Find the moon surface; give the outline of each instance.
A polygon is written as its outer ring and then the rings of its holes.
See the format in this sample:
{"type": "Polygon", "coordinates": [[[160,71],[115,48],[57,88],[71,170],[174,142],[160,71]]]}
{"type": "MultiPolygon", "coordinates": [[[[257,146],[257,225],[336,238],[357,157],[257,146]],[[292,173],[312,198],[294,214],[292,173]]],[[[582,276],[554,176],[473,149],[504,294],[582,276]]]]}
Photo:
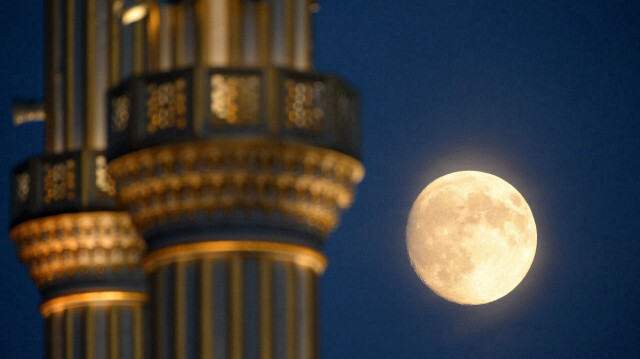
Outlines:
{"type": "Polygon", "coordinates": [[[531,210],[522,195],[507,182],[491,174],[474,171],[462,171],[448,174],[433,181],[420,194],[412,206],[407,225],[407,247],[412,266],[424,283],[440,296],[450,301],[467,305],[476,305],[495,301],[512,291],[526,275],[534,259],[537,243],[536,227],[531,210]]]}

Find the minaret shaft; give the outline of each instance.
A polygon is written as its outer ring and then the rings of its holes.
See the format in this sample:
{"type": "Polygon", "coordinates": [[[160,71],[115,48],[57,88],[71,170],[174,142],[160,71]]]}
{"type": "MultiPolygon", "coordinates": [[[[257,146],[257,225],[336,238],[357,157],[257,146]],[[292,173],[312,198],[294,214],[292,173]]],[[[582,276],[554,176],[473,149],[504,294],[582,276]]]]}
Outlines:
{"type": "Polygon", "coordinates": [[[41,311],[46,323],[46,359],[141,359],[148,353],[155,359],[253,358],[268,359],[317,359],[318,279],[327,264],[320,248],[339,220],[340,213],[352,204],[356,185],[365,176],[360,157],[359,94],[337,76],[312,72],[311,0],[46,0],[46,48],[44,117],[38,107],[18,106],[15,117],[22,120],[45,117],[45,155],[34,157],[15,168],[12,174],[11,239],[42,295],[41,311]]]}
{"type": "Polygon", "coordinates": [[[174,247],[150,255],[146,263],[149,271],[152,327],[156,329],[151,347],[151,356],[155,358],[276,358],[316,358],[316,309],[317,271],[324,267],[322,254],[316,253],[309,257],[299,253],[300,247],[254,242],[216,241],[174,247]]]}
{"type": "Polygon", "coordinates": [[[86,293],[59,297],[54,300],[44,303],[41,309],[45,318],[45,336],[46,340],[45,357],[52,359],[144,359],[144,342],[142,335],[144,328],[143,296],[127,292],[88,292],[86,293]]]}
{"type": "Polygon", "coordinates": [[[310,70],[312,66],[311,41],[311,15],[309,11],[310,0],[267,0],[259,1],[237,0],[195,0],[172,2],[151,2],[149,15],[146,21],[148,27],[149,67],[152,72],[174,70],[192,66],[233,67],[278,66],[303,71],[310,70]]]}
{"type": "Polygon", "coordinates": [[[118,203],[128,211],[148,246],[142,263],[147,275],[150,295],[149,315],[152,331],[148,345],[151,357],[163,359],[212,358],[317,359],[317,282],[326,262],[320,251],[325,239],[338,223],[340,212],[352,204],[356,184],[363,178],[364,170],[359,160],[359,98],[357,92],[335,76],[312,72],[311,0],[177,0],[147,1],[148,16],[132,25],[145,24],[145,36],[133,46],[149,57],[136,56],[123,32],[131,29],[114,26],[110,29],[120,56],[113,57],[109,97],[109,170],[116,183],[118,203]],[[124,53],[133,53],[135,61],[143,61],[142,72],[125,71],[124,53]]]}
{"type": "Polygon", "coordinates": [[[125,212],[95,212],[65,213],[59,215],[45,216],[22,222],[13,227],[10,234],[16,246],[20,259],[29,266],[30,275],[41,291],[43,302],[40,309],[46,323],[45,338],[47,345],[44,358],[51,359],[64,358],[83,359],[106,358],[105,353],[114,353],[108,358],[121,358],[142,359],[143,309],[147,296],[142,287],[143,276],[137,265],[145,246],[132,228],[130,218],[125,212]],[[108,313],[112,319],[105,319],[108,313]]]}
{"type": "Polygon", "coordinates": [[[46,359],[111,359],[120,358],[143,359],[143,308],[146,301],[144,275],[138,264],[146,246],[132,225],[130,214],[116,210],[114,198],[114,185],[107,172],[107,163],[103,151],[107,144],[107,92],[110,82],[120,81],[118,74],[129,66],[113,59],[131,52],[116,50],[110,35],[126,33],[113,11],[114,0],[46,0],[45,47],[45,154],[31,158],[15,168],[12,174],[12,191],[11,236],[20,258],[28,267],[30,276],[38,287],[42,298],[41,312],[45,320],[46,359]]]}
{"type": "Polygon", "coordinates": [[[106,102],[105,91],[108,87],[108,64],[109,0],[48,0],[46,18],[46,44],[45,55],[47,59],[45,75],[45,151],[50,154],[86,148],[103,151],[106,147],[106,102]]]}

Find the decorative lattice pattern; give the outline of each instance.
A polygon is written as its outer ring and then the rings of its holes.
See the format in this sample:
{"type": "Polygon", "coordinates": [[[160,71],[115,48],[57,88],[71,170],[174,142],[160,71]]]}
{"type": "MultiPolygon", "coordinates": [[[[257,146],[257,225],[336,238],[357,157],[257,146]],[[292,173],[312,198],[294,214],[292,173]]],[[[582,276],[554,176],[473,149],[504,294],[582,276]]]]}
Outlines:
{"type": "Polygon", "coordinates": [[[186,124],[187,104],[187,96],[186,94],[187,84],[186,80],[180,78],[173,81],[159,84],[151,83],[147,85],[147,93],[148,97],[147,104],[147,131],[152,134],[158,131],[172,128],[181,129],[185,128],[186,124]]]}
{"type": "Polygon", "coordinates": [[[155,75],[137,76],[122,84],[117,93],[110,93],[111,114],[109,155],[116,158],[141,148],[194,140],[220,139],[224,137],[267,136],[278,140],[297,141],[339,151],[354,157],[360,157],[360,100],[357,92],[338,77],[310,72],[300,72],[286,69],[270,68],[221,69],[196,67],[173,71],[155,75]],[[121,134],[114,130],[124,128],[127,118],[128,124],[121,134]],[[130,99],[130,113],[125,110],[130,99]]]}
{"type": "Polygon", "coordinates": [[[75,177],[75,163],[73,159],[69,159],[64,162],[54,163],[48,163],[44,165],[45,174],[44,179],[44,202],[48,204],[54,202],[64,200],[73,201],[75,197],[76,178],[75,177]]]}
{"type": "Polygon", "coordinates": [[[24,202],[28,198],[30,190],[30,175],[27,173],[23,173],[16,176],[16,184],[17,198],[20,202],[24,202]]]}
{"type": "Polygon", "coordinates": [[[236,76],[220,74],[216,74],[210,77],[211,95],[211,104],[212,124],[215,126],[226,125],[237,126],[235,125],[248,126],[257,125],[259,121],[260,101],[260,78],[258,75],[248,76],[236,76]]]}
{"type": "Polygon", "coordinates": [[[295,129],[308,130],[320,133],[323,129],[323,122],[325,117],[326,107],[326,87],[324,82],[320,81],[305,81],[305,82],[288,79],[284,82],[285,98],[285,126],[289,129],[295,129]]]}
{"type": "Polygon", "coordinates": [[[112,99],[112,124],[114,132],[122,132],[128,127],[128,123],[130,118],[131,104],[131,100],[127,96],[123,95],[112,99]]]}
{"type": "Polygon", "coordinates": [[[96,188],[103,194],[109,196],[113,196],[115,193],[115,185],[113,180],[110,176],[107,170],[107,162],[106,157],[101,155],[95,158],[95,172],[96,188]]]}

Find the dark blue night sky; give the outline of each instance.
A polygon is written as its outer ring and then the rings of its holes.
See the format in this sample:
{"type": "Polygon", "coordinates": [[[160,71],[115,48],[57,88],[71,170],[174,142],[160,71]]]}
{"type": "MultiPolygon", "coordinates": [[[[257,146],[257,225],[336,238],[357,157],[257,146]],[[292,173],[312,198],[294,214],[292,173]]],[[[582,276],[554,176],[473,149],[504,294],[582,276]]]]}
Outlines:
{"type": "MultiPolygon", "coordinates": [[[[344,75],[363,95],[364,160],[368,174],[359,188],[357,200],[325,247],[330,264],[321,281],[322,358],[640,358],[640,1],[412,1],[321,0],[322,9],[316,16],[316,68],[344,75]],[[467,169],[489,172],[506,179],[525,196],[534,214],[538,229],[538,252],[528,276],[511,294],[491,304],[469,308],[448,302],[428,290],[413,272],[406,251],[404,237],[406,219],[413,201],[427,183],[449,172],[467,169]]],[[[43,79],[43,0],[0,1],[0,229],[0,357],[17,359],[42,357],[43,345],[38,295],[8,238],[9,169],[27,156],[42,152],[42,128],[38,123],[12,127],[10,105],[12,97],[42,97],[43,79]]]]}

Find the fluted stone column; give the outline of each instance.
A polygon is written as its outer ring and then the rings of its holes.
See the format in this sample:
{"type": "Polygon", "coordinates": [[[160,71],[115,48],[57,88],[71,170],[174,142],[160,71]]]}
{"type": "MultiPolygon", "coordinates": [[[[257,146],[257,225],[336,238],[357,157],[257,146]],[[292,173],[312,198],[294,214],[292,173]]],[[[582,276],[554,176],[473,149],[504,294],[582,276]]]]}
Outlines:
{"type": "Polygon", "coordinates": [[[31,158],[14,169],[11,180],[11,237],[15,244],[19,258],[25,263],[42,296],[41,312],[45,321],[45,358],[50,359],[68,359],[121,358],[144,359],[144,308],[147,298],[144,274],[138,263],[146,247],[133,225],[129,214],[115,206],[113,182],[107,172],[107,161],[103,152],[106,146],[107,94],[111,64],[110,29],[120,25],[111,0],[46,0],[45,102],[38,114],[45,122],[45,154],[31,158]]]}
{"type": "Polygon", "coordinates": [[[317,321],[318,279],[327,265],[321,246],[339,221],[340,213],[352,204],[356,184],[365,176],[360,161],[359,95],[339,77],[312,72],[310,0],[198,0],[194,1],[151,1],[148,19],[149,73],[129,78],[112,87],[109,96],[109,169],[116,183],[119,204],[127,209],[147,244],[148,251],[142,261],[150,287],[151,355],[155,358],[318,358],[317,321]]]}
{"type": "Polygon", "coordinates": [[[317,276],[325,264],[323,256],[297,246],[265,242],[235,241],[211,241],[171,247],[154,253],[149,257],[150,284],[152,325],[155,329],[152,350],[152,358],[314,358],[317,352],[316,333],[317,329],[316,312],[317,276]]]}
{"type": "Polygon", "coordinates": [[[10,235],[16,246],[20,259],[28,266],[31,277],[38,286],[42,296],[41,312],[45,321],[45,358],[63,358],[69,359],[120,358],[143,359],[144,306],[147,298],[143,274],[139,267],[139,260],[144,250],[144,243],[137,234],[127,213],[114,211],[85,211],[74,213],[64,213],[39,217],[23,221],[12,227],[10,235]]]}

